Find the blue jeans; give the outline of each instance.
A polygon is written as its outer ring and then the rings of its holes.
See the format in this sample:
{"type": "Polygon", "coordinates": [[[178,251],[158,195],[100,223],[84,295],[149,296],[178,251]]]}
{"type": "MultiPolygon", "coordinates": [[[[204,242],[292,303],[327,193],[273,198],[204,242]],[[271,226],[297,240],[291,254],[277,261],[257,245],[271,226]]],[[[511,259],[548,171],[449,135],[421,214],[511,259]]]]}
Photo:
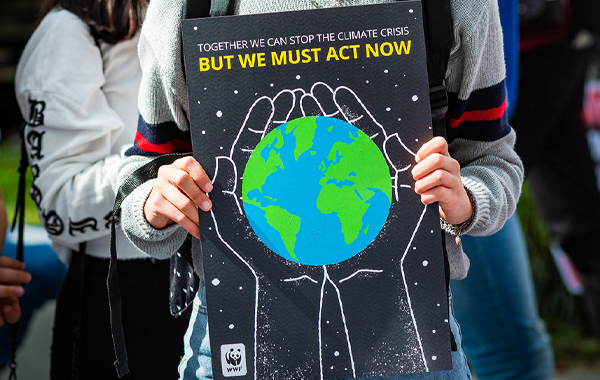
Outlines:
{"type": "MultiPolygon", "coordinates": [[[[203,380],[212,379],[211,357],[208,330],[204,284],[202,284],[194,300],[192,312],[188,329],[184,337],[184,355],[179,367],[180,380],[203,380]]],[[[458,351],[452,351],[453,370],[446,371],[377,377],[369,377],[362,379],[393,380],[470,380],[471,376],[466,362],[466,358],[461,348],[461,333],[451,308],[450,326],[456,340],[458,351]]],[[[452,297],[450,304],[452,309],[452,297]]]]}
{"type": "Polygon", "coordinates": [[[518,217],[515,215],[508,220],[502,230],[492,236],[484,237],[462,237],[463,249],[470,259],[471,265],[467,278],[460,281],[451,281],[451,287],[454,298],[454,309],[457,320],[463,328],[463,347],[468,356],[471,367],[480,380],[544,380],[553,378],[553,355],[549,338],[544,325],[538,314],[533,284],[524,237],[518,217]]]}

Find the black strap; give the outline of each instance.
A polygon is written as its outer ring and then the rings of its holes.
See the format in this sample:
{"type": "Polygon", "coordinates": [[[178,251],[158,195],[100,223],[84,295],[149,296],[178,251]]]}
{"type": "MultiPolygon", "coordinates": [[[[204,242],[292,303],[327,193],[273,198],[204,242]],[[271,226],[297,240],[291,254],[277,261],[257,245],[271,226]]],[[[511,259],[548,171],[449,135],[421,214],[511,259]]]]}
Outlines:
{"type": "Polygon", "coordinates": [[[72,252],[70,263],[70,267],[73,268],[78,264],[79,278],[79,297],[77,306],[78,310],[77,320],[76,324],[73,328],[72,335],[72,345],[71,368],[71,380],[79,380],[79,364],[81,341],[81,335],[83,319],[83,312],[85,280],[86,242],[83,242],[79,244],[78,252],[72,252]]]}
{"type": "MultiPolygon", "coordinates": [[[[18,170],[19,174],[16,207],[11,229],[11,233],[18,224],[18,237],[16,253],[16,259],[23,262],[24,254],[24,226],[25,204],[25,188],[27,167],[29,166],[28,155],[26,148],[24,135],[25,131],[26,123],[23,123],[20,129],[21,145],[21,156],[18,170]]],[[[16,371],[18,366],[16,360],[16,353],[19,340],[19,322],[16,322],[13,326],[13,335],[11,360],[9,364],[10,371],[9,376],[9,380],[16,380],[17,376],[16,371]]]]}
{"type": "Polygon", "coordinates": [[[110,259],[107,281],[110,315],[111,331],[116,359],[114,363],[119,378],[126,375],[129,371],[122,320],[122,309],[121,296],[117,272],[117,265],[116,236],[115,229],[116,223],[120,218],[121,206],[124,199],[136,188],[144,183],[149,179],[157,176],[158,170],[161,166],[170,164],[177,159],[190,154],[166,154],[158,157],[134,171],[120,186],[117,192],[112,214],[111,216],[110,259]]]}
{"type": "Polygon", "coordinates": [[[432,127],[434,136],[439,136],[446,137],[446,132],[445,117],[448,107],[448,99],[446,89],[445,78],[451,49],[454,41],[453,34],[453,24],[450,4],[450,0],[422,0],[426,49],[431,111],[432,117],[432,127]]]}

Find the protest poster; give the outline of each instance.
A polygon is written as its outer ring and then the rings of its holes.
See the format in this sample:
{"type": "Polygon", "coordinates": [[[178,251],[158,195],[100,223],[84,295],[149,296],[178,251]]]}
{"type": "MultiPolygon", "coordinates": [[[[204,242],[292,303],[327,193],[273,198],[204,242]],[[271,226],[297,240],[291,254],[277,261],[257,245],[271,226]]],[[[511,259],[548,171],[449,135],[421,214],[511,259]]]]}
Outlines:
{"type": "Polygon", "coordinates": [[[421,6],[420,0],[382,4],[291,12],[184,20],[182,28],[194,155],[213,181],[212,212],[199,215],[214,379],[339,379],[452,369],[447,291],[437,203],[424,207],[415,191],[411,174],[416,150],[432,136],[421,6]]]}

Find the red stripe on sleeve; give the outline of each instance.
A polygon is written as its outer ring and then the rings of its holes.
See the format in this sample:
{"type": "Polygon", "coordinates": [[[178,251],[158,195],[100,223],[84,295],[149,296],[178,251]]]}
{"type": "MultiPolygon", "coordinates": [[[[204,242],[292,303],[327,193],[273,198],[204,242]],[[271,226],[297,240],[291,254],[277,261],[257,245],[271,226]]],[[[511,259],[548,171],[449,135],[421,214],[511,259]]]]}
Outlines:
{"type": "Polygon", "coordinates": [[[502,105],[498,107],[490,109],[473,111],[465,111],[459,119],[449,118],[449,124],[450,128],[456,128],[463,122],[491,121],[495,120],[500,119],[505,112],[507,108],[507,100],[505,99],[502,105]]]}
{"type": "Polygon", "coordinates": [[[139,132],[136,132],[135,140],[139,148],[145,151],[162,154],[173,153],[179,149],[187,151],[191,151],[192,149],[191,145],[179,139],[173,140],[163,144],[155,144],[151,143],[144,138],[139,132]]]}

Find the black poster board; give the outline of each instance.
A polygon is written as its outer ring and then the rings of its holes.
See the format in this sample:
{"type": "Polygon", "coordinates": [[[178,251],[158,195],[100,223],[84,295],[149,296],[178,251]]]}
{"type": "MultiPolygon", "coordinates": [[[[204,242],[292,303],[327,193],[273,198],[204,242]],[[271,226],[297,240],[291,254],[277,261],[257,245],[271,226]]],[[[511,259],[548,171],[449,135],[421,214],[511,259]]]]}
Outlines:
{"type": "Polygon", "coordinates": [[[447,297],[437,204],[424,206],[415,192],[411,171],[417,149],[432,137],[421,7],[420,0],[384,4],[268,14],[184,20],[182,28],[194,155],[214,182],[212,212],[200,214],[203,257],[214,379],[337,379],[452,369],[447,297]]]}

